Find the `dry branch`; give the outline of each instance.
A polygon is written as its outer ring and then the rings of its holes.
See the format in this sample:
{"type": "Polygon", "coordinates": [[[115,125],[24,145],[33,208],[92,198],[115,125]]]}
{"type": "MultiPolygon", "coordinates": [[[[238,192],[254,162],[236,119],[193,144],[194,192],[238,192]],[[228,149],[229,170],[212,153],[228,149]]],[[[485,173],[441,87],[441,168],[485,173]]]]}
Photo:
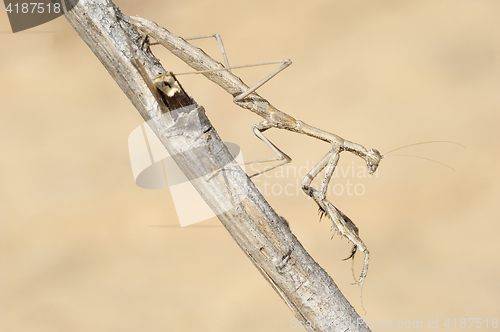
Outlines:
{"type": "MultiPolygon", "coordinates": [[[[291,232],[286,221],[275,213],[244,172],[238,167],[231,167],[230,171],[223,171],[208,181],[202,180],[205,175],[230,163],[233,159],[205,115],[204,110],[193,101],[194,106],[169,112],[148,87],[133,64],[134,56],[142,63],[151,78],[165,71],[143,42],[143,37],[110,0],[81,0],[71,11],[65,13],[66,18],[103,64],[110,74],[150,126],[204,199],[216,214],[227,230],[273,288],[282,298],[300,321],[311,323],[304,325],[308,331],[369,331],[365,324],[357,324],[361,319],[339,290],[331,278],[310,256],[291,232]]],[[[64,1],[67,5],[71,0],[64,1]]]]}

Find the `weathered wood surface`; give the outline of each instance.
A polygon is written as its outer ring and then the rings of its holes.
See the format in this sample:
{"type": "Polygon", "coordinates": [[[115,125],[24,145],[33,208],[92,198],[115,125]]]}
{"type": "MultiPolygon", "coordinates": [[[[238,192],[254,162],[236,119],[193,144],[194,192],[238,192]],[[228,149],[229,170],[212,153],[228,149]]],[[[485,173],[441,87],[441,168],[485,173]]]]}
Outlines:
{"type": "Polygon", "coordinates": [[[217,133],[206,116],[204,110],[193,101],[193,106],[165,113],[165,105],[153,95],[133,64],[134,55],[143,63],[151,78],[165,71],[159,62],[142,43],[144,37],[130,24],[110,0],[80,0],[72,11],[65,13],[66,18],[99,59],[161,141],[200,194],[216,214],[227,230],[273,288],[281,297],[300,321],[311,323],[305,325],[307,331],[369,331],[365,324],[358,324],[361,319],[339,290],[331,278],[310,256],[291,232],[286,221],[271,208],[241,168],[233,167],[216,175],[206,182],[204,178],[214,170],[232,162],[233,158],[221,141],[217,133]]]}

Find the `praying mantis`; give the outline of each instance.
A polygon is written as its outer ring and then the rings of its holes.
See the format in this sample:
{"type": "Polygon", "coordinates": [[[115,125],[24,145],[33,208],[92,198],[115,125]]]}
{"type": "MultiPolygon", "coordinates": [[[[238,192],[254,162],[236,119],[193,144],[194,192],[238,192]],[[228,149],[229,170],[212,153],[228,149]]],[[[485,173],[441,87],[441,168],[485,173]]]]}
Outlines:
{"type": "MultiPolygon", "coordinates": [[[[361,284],[361,289],[367,275],[370,255],[368,249],[359,236],[359,230],[350,219],[327,200],[326,195],[328,185],[338,163],[341,152],[348,151],[358,156],[366,162],[368,173],[373,174],[377,169],[384,156],[377,149],[367,149],[363,146],[334,134],[311,126],[277,109],[266,100],[255,92],[260,87],[291,64],[290,60],[273,61],[254,65],[281,63],[278,68],[252,87],[247,86],[240,78],[232,73],[231,69],[253,65],[230,67],[223,46],[222,41],[218,35],[211,35],[192,38],[216,37],[221,49],[225,65],[213,59],[202,50],[192,45],[184,39],[171,33],[151,20],[138,17],[131,17],[133,24],[148,37],[152,37],[158,43],[162,45],[187,64],[193,69],[221,87],[233,96],[234,103],[262,117],[262,121],[252,126],[252,130],[257,137],[270,147],[277,157],[272,159],[259,160],[251,163],[278,161],[279,163],[249,176],[253,177],[291,162],[291,158],[262,134],[267,130],[273,128],[282,129],[312,137],[321,140],[330,144],[330,149],[326,154],[308,173],[302,181],[302,190],[316,202],[322,215],[327,215],[333,222],[333,229],[342,236],[347,238],[353,245],[350,255],[346,259],[353,259],[357,251],[364,253],[364,261],[362,270],[360,275],[353,284],[361,284]],[[310,183],[324,170],[318,190],[312,187],[310,183]]],[[[168,73],[159,75],[147,84],[167,94],[172,92],[172,76],[168,73]]],[[[215,171],[207,177],[205,181],[210,181],[211,177],[223,170],[237,164],[230,164],[221,169],[215,171]]],[[[150,80],[144,72],[143,77],[146,81],[150,80]]]]}

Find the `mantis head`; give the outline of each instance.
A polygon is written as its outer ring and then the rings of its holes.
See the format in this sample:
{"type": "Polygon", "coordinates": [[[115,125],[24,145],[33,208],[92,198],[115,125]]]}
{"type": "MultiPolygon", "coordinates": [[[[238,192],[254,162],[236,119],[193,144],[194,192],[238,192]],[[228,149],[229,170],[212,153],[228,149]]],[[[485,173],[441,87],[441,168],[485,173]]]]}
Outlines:
{"type": "Polygon", "coordinates": [[[374,173],[377,169],[380,162],[384,156],[380,154],[379,150],[374,149],[370,149],[367,153],[365,159],[367,163],[367,168],[370,175],[374,173]]]}

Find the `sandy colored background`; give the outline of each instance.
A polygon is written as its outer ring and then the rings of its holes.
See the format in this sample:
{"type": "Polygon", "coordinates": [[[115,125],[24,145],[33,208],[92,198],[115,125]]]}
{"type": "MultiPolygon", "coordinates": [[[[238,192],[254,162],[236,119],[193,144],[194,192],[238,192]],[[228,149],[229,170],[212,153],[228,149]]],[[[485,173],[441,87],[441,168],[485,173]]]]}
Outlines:
{"type": "MultiPolygon", "coordinates": [[[[410,143],[444,139],[466,145],[432,144],[400,151],[438,160],[456,168],[456,172],[435,163],[413,158],[394,157],[383,160],[376,178],[341,175],[333,180],[337,190],[358,184],[358,194],[330,194],[330,199],[358,225],[363,239],[373,255],[364,290],[365,318],[380,324],[421,321],[425,332],[429,321],[439,319],[440,331],[446,319],[475,318],[483,320],[500,317],[499,211],[500,89],[500,2],[496,1],[225,1],[116,1],[124,13],[149,18],[184,37],[213,33],[221,33],[232,65],[289,58],[295,63],[258,92],[278,108],[306,122],[382,152],[410,143]]],[[[290,331],[291,313],[222,227],[153,227],[178,224],[170,193],[166,190],[145,190],[134,185],[127,146],[128,134],[142,122],[136,110],[64,18],[12,35],[5,11],[0,16],[0,331],[8,331],[207,331],[290,331]]],[[[266,135],[295,159],[286,172],[255,178],[274,208],[290,222],[292,229],[312,256],[329,272],[351,303],[359,310],[358,286],[351,286],[350,263],[341,261],[352,249],[346,240],[331,239],[329,220],[318,223],[317,206],[295,186],[302,180],[294,172],[318,160],[328,151],[328,144],[274,129],[266,135]],[[296,189],[285,194],[279,192],[289,183],[296,189]]],[[[230,96],[203,77],[181,77],[185,90],[202,105],[223,139],[241,145],[246,161],[273,156],[249,129],[260,118],[232,104],[230,96]]],[[[237,71],[247,83],[256,82],[272,69],[265,67],[237,71]]],[[[158,48],[165,69],[185,72],[185,65],[158,48]]],[[[345,172],[364,165],[359,158],[343,154],[340,164],[345,172]]],[[[195,43],[220,60],[216,43],[212,40],[195,43]]],[[[216,218],[198,225],[218,225],[216,218]]]]}

